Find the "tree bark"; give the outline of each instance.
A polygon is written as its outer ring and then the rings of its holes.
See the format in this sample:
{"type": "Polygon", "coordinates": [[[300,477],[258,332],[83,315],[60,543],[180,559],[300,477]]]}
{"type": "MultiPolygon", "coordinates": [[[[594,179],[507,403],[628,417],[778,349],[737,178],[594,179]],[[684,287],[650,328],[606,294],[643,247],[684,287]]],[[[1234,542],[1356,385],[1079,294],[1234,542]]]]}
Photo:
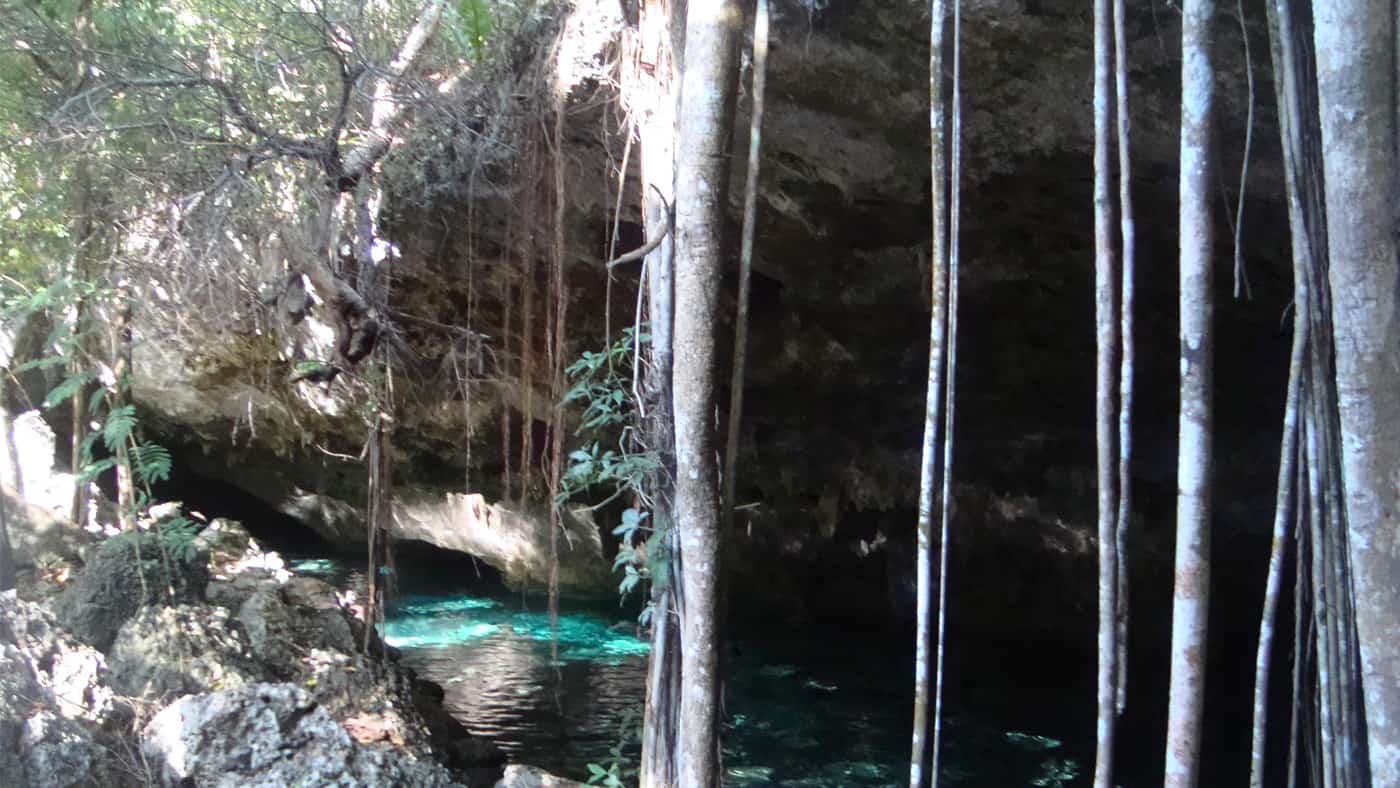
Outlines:
{"type": "Polygon", "coordinates": [[[7,496],[0,494],[0,593],[15,588],[15,569],[12,550],[8,532],[8,503],[7,496]]]}
{"type": "Polygon", "coordinates": [[[1213,0],[1185,0],[1183,7],[1182,60],[1182,111],[1180,153],[1180,390],[1177,527],[1165,785],[1169,788],[1194,788],[1198,780],[1206,661],[1206,641],[1210,580],[1211,453],[1213,350],[1211,322],[1213,311],[1211,195],[1211,124],[1214,74],[1210,27],[1214,9],[1213,0]]]}
{"type": "Polygon", "coordinates": [[[1115,94],[1119,167],[1119,196],[1121,245],[1119,311],[1119,335],[1120,353],[1118,423],[1118,509],[1115,523],[1117,584],[1115,637],[1117,654],[1115,679],[1116,713],[1122,715],[1126,706],[1129,612],[1128,531],[1131,519],[1131,480],[1133,385],[1135,354],[1134,344],[1135,258],[1135,222],[1131,200],[1130,123],[1127,57],[1126,13],[1124,0],[1113,0],[1115,94]]]}
{"type": "Polygon", "coordinates": [[[723,481],[723,522],[727,533],[732,533],[735,499],[737,455],[743,407],[748,328],[748,313],[758,190],[758,184],[769,28],[768,0],[757,0],[753,40],[753,61],[752,102],[747,172],[745,185],[743,223],[741,242],[739,283],[733,362],[731,376],[731,399],[729,412],[723,481]]]}
{"type": "Polygon", "coordinates": [[[910,788],[922,788],[930,778],[926,768],[930,746],[928,708],[933,679],[931,618],[933,529],[938,490],[939,455],[937,450],[942,411],[946,355],[947,311],[947,145],[945,123],[943,76],[946,0],[931,0],[929,83],[930,116],[932,229],[930,242],[931,298],[930,341],[924,429],[921,456],[917,565],[916,642],[914,673],[915,693],[911,745],[910,788]]]}
{"type": "Polygon", "coordinates": [[[677,467],[675,513],[681,543],[683,608],[681,665],[684,690],[680,712],[680,783],[688,788],[706,788],[719,785],[718,752],[718,593],[720,544],[718,478],[715,457],[715,331],[722,258],[722,236],[728,176],[726,149],[732,123],[741,12],[736,0],[718,0],[712,3],[692,3],[688,8],[678,136],[675,241],[675,314],[673,392],[677,467]]]}
{"type": "MultiPolygon", "coordinates": [[[[132,296],[127,272],[117,272],[117,280],[114,290],[114,304],[115,314],[112,327],[113,387],[111,405],[113,411],[130,403],[132,363],[132,296]]],[[[130,439],[124,439],[115,447],[116,463],[116,479],[118,499],[118,517],[120,528],[123,532],[134,531],[137,517],[134,477],[129,448],[130,439]]]]}
{"type": "Polygon", "coordinates": [[[1314,33],[1324,166],[1338,402],[1342,437],[1343,481],[1371,775],[1375,785],[1400,785],[1400,585],[1400,351],[1400,299],[1397,295],[1397,259],[1395,199],[1397,194],[1395,32],[1395,4],[1378,0],[1341,0],[1314,4],[1314,33]]]}
{"type": "Polygon", "coordinates": [[[1117,272],[1113,226],[1112,176],[1113,62],[1110,0],[1094,0],[1094,216],[1095,238],[1096,402],[1097,524],[1098,544],[1098,650],[1095,788],[1112,788],[1118,664],[1117,623],[1118,607],[1117,500],[1117,361],[1118,345],[1117,272]]]}
{"type": "Polygon", "coordinates": [[[639,60],[653,65],[649,72],[638,68],[632,77],[638,81],[628,96],[638,119],[643,207],[647,238],[662,238],[660,245],[644,258],[650,334],[650,365],[646,370],[645,395],[650,408],[646,418],[648,441],[664,471],[653,473],[647,483],[653,500],[652,525],[659,533],[660,555],[650,555],[652,582],[651,652],[649,658],[639,777],[640,788],[666,788],[679,785],[680,765],[679,719],[681,698],[681,559],[669,479],[675,478],[675,440],[671,415],[672,339],[674,316],[674,237],[669,231],[675,199],[675,142],[678,95],[676,54],[682,33],[683,16],[668,3],[651,0],[642,4],[638,38],[639,60]]]}

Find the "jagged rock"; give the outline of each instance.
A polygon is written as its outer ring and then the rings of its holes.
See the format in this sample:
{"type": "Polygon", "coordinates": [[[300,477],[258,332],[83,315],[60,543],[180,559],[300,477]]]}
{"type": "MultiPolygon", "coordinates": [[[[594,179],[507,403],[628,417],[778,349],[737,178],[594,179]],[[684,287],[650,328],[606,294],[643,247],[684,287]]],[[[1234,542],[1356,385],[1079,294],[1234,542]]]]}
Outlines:
{"type": "Polygon", "coordinates": [[[210,605],[182,605],[175,607],[145,607],[121,628],[109,653],[113,686],[127,695],[163,702],[183,694],[238,687],[258,680],[262,673],[253,662],[246,645],[229,626],[229,615],[225,609],[210,605]]]}
{"type": "Polygon", "coordinates": [[[440,765],[419,760],[396,749],[372,749],[356,743],[339,723],[306,692],[290,684],[254,684],[241,688],[197,696],[186,696],[156,715],[142,732],[142,751],[158,770],[158,784],[221,787],[310,785],[365,786],[411,785],[428,787],[457,785],[440,765]]]}
{"type": "Polygon", "coordinates": [[[340,604],[338,593],[334,587],[322,580],[310,577],[293,577],[282,588],[282,593],[294,614],[291,619],[298,641],[310,644],[316,647],[351,653],[356,650],[356,645],[347,616],[340,604]]]}
{"type": "Polygon", "coordinates": [[[77,638],[105,652],[110,648],[120,629],[143,605],[161,603],[201,602],[209,579],[207,556],[201,553],[189,561],[171,560],[174,577],[167,577],[156,538],[151,534],[141,534],[138,538],[127,535],[110,539],[100,545],[83,571],[58,599],[55,612],[61,624],[77,638]],[[141,558],[139,570],[136,556],[138,547],[141,558]],[[173,600],[167,594],[167,588],[174,590],[173,600]]]}
{"type": "Polygon", "coordinates": [[[110,674],[103,656],[89,646],[79,643],[60,629],[54,617],[44,607],[0,594],[0,670],[0,695],[5,699],[36,699],[53,704],[61,715],[68,718],[88,720],[110,729],[130,720],[131,711],[106,684],[110,674]]]}
{"type": "Polygon", "coordinates": [[[586,784],[568,779],[555,776],[536,767],[514,764],[506,767],[504,777],[496,783],[496,788],[580,788],[586,784]]]}
{"type": "Polygon", "coordinates": [[[306,650],[320,649],[350,654],[357,649],[346,614],[340,607],[335,590],[325,582],[312,578],[295,578],[284,586],[268,585],[258,589],[240,605],[236,618],[247,634],[253,654],[280,678],[290,678],[302,669],[301,662],[306,650]]]}
{"type": "Polygon", "coordinates": [[[224,518],[214,518],[197,536],[195,542],[198,547],[208,552],[211,567],[216,575],[227,564],[236,563],[255,550],[261,554],[261,550],[242,523],[224,518]]]}
{"type": "Polygon", "coordinates": [[[26,781],[12,784],[40,786],[92,786],[96,788],[112,785],[115,778],[107,745],[99,741],[93,729],[49,710],[42,710],[25,720],[18,744],[26,781]]]}
{"type": "Polygon", "coordinates": [[[0,596],[0,786],[101,786],[124,785],[132,782],[118,765],[119,739],[110,733],[122,729],[131,718],[131,710],[102,684],[107,672],[101,655],[61,632],[45,609],[6,594],[0,596]]]}
{"type": "Polygon", "coordinates": [[[276,587],[264,587],[259,589],[240,606],[236,619],[248,637],[252,653],[273,675],[283,679],[290,679],[297,671],[300,654],[290,635],[294,630],[291,610],[276,587]]]}
{"type": "MultiPolygon", "coordinates": [[[[550,568],[550,517],[545,513],[522,509],[506,502],[489,502],[482,495],[449,493],[444,495],[400,495],[393,504],[398,538],[419,540],[435,546],[472,555],[501,571],[508,586],[542,589],[547,586],[550,568]]],[[[562,593],[575,595],[614,594],[616,582],[611,573],[611,562],[605,558],[599,530],[590,513],[581,508],[564,512],[559,545],[559,586],[562,593]]]]}
{"type": "Polygon", "coordinates": [[[14,562],[17,567],[34,567],[42,555],[52,555],[63,559],[74,560],[78,558],[82,550],[93,542],[94,537],[85,531],[72,527],[71,523],[46,508],[29,503],[18,497],[10,488],[0,486],[0,493],[3,497],[7,520],[6,525],[14,562]]]}

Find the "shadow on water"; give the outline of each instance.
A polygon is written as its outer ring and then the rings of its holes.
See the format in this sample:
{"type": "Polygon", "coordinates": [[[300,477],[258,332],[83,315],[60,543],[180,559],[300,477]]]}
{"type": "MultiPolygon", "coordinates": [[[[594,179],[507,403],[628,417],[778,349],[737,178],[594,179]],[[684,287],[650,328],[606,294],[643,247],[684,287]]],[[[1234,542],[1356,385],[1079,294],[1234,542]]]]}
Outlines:
{"type": "MultiPolygon", "coordinates": [[[[405,587],[387,621],[386,637],[403,652],[403,663],[445,688],[445,706],[474,733],[492,739],[513,758],[578,780],[587,776],[587,763],[602,763],[628,728],[635,728],[644,700],[647,644],[636,636],[632,612],[610,604],[564,603],[557,632],[551,629],[543,599],[512,594],[489,582],[473,582],[471,590],[437,588],[405,577],[405,587]]],[[[777,636],[739,634],[727,650],[724,761],[727,786],[889,786],[907,780],[912,661],[903,644],[836,632],[797,631],[777,636]]],[[[988,709],[996,718],[955,709],[945,724],[943,784],[955,786],[1067,786],[1084,783],[1082,757],[1053,737],[1053,731],[1007,728],[1005,716],[988,709]]],[[[342,563],[325,559],[295,561],[293,569],[353,585],[359,578],[342,563]]],[[[623,750],[635,761],[634,739],[623,750]]]]}

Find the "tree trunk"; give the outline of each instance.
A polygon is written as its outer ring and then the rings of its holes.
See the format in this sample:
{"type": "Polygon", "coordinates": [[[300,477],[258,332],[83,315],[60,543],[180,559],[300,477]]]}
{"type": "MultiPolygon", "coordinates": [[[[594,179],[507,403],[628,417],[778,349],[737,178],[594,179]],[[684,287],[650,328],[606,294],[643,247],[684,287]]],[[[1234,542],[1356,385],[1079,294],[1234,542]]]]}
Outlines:
{"type": "Polygon", "coordinates": [[[13,557],[8,531],[8,500],[6,495],[0,495],[0,593],[15,588],[15,569],[13,557]]]}
{"type": "Polygon", "coordinates": [[[1324,165],[1337,386],[1343,450],[1343,481],[1371,775],[1375,785],[1400,785],[1400,584],[1400,352],[1400,313],[1394,202],[1397,194],[1395,32],[1395,4],[1378,0],[1341,0],[1314,4],[1314,32],[1324,165]]]}
{"type": "Polygon", "coordinates": [[[1210,198],[1211,123],[1214,76],[1210,27],[1214,9],[1212,0],[1185,0],[1183,5],[1182,80],[1182,110],[1180,156],[1180,390],[1177,527],[1165,785],[1169,788],[1194,788],[1198,779],[1206,655],[1206,642],[1210,576],[1210,533],[1212,458],[1212,246],[1210,198]]]}
{"type": "Polygon", "coordinates": [[[1113,0],[1116,106],[1119,165],[1119,197],[1121,246],[1119,310],[1119,333],[1120,355],[1118,421],[1118,508],[1116,520],[1115,562],[1117,566],[1115,711],[1120,716],[1125,710],[1128,664],[1128,530],[1131,519],[1131,480],[1133,385],[1135,353],[1133,344],[1135,288],[1135,223],[1131,200],[1130,124],[1127,54],[1126,13],[1124,0],[1113,0]]]}
{"type": "Polygon", "coordinates": [[[664,471],[652,473],[646,482],[652,498],[652,525],[660,534],[660,555],[648,555],[652,568],[651,652],[649,658],[639,774],[640,788],[668,788],[679,785],[679,718],[681,697],[680,558],[668,480],[674,478],[674,437],[671,414],[674,236],[668,232],[675,192],[675,129],[678,97],[676,52],[683,19],[668,3],[649,0],[641,4],[637,43],[638,60],[652,65],[651,70],[637,69],[628,73],[627,96],[637,121],[645,230],[648,238],[662,237],[661,244],[643,260],[650,333],[650,365],[645,369],[646,435],[664,471]]]}
{"type": "MultiPolygon", "coordinates": [[[[114,389],[111,400],[113,411],[130,403],[132,360],[132,298],[128,275],[124,272],[118,272],[115,288],[115,314],[112,327],[112,341],[114,389]]],[[[133,473],[129,448],[130,439],[125,439],[116,446],[116,477],[118,500],[118,518],[121,531],[126,532],[134,531],[137,515],[133,473]]]]}
{"type": "Polygon", "coordinates": [[[731,393],[723,481],[723,514],[726,533],[732,533],[735,499],[737,455],[743,407],[748,327],[748,313],[761,146],[761,128],[763,115],[769,28],[768,0],[757,0],[753,40],[752,108],[741,242],[739,286],[731,383],[731,393]]]}
{"type": "MultiPolygon", "coordinates": [[[[75,166],[74,187],[77,197],[77,219],[73,237],[75,244],[71,277],[76,284],[85,281],[92,275],[93,246],[96,242],[95,222],[93,217],[94,201],[89,164],[85,155],[79,154],[75,166]]],[[[74,484],[70,515],[74,528],[87,526],[90,501],[90,483],[81,482],[78,478],[82,471],[84,448],[89,421],[87,405],[92,388],[86,384],[74,396],[70,404],[71,432],[71,469],[74,476],[74,484]]],[[[76,375],[87,372],[90,359],[85,357],[86,343],[83,338],[88,320],[89,305],[86,298],[78,295],[73,306],[73,324],[74,344],[67,374],[76,375]]],[[[79,19],[80,28],[85,27],[85,16],[79,19]]]]}
{"type": "Polygon", "coordinates": [[[1095,788],[1112,788],[1114,739],[1117,699],[1118,647],[1117,640],[1118,590],[1117,519],[1117,374],[1118,330],[1117,289],[1118,281],[1113,234],[1114,207],[1112,197],[1113,56],[1110,0],[1094,0],[1094,188],[1096,360],[1096,427],[1098,570],[1098,648],[1095,788]]]}
{"type": "Polygon", "coordinates": [[[714,424],[715,330],[723,248],[722,239],[728,175],[726,148],[731,130],[741,12],[736,0],[717,0],[713,3],[693,3],[688,7],[685,62],[678,133],[675,241],[675,314],[673,392],[677,467],[675,513],[683,557],[681,585],[685,601],[681,632],[683,692],[680,719],[680,783],[688,788],[706,788],[719,785],[718,752],[719,689],[717,632],[720,535],[714,424]]]}
{"type": "Polygon", "coordinates": [[[940,527],[933,729],[930,775],[932,788],[939,785],[945,670],[948,576],[950,545],[953,455],[955,435],[960,250],[961,150],[962,99],[961,92],[961,0],[953,0],[953,62],[951,128],[949,164],[949,229],[947,318],[944,387],[944,429],[942,443],[942,472],[940,502],[940,527]]]}
{"type": "Polygon", "coordinates": [[[931,0],[929,84],[930,112],[932,231],[931,236],[931,299],[930,342],[924,430],[922,442],[918,520],[915,687],[910,769],[910,788],[922,788],[930,778],[925,769],[930,747],[928,708],[933,679],[931,618],[933,529],[938,492],[939,455],[937,451],[945,381],[947,314],[947,145],[945,123],[943,73],[946,0],[931,0]]]}

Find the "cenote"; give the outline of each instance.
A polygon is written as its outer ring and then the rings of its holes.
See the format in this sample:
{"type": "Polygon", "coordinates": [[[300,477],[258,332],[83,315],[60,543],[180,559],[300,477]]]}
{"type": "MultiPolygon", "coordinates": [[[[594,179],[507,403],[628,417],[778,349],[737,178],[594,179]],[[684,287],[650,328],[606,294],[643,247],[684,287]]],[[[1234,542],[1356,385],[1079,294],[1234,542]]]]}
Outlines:
{"type": "MultiPolygon", "coordinates": [[[[648,644],[635,635],[634,610],[603,601],[562,600],[557,627],[551,627],[544,597],[514,593],[489,580],[458,581],[418,573],[406,578],[387,620],[386,640],[402,652],[401,662],[445,689],[445,707],[473,733],[494,741],[515,761],[537,765],[565,778],[587,779],[589,763],[605,763],[620,741],[625,761],[636,763],[648,644]]],[[[723,740],[726,786],[890,786],[907,780],[913,656],[901,638],[860,635],[819,627],[782,627],[781,634],[740,625],[725,649],[725,719],[723,740]]],[[[964,681],[955,696],[974,700],[976,707],[953,707],[945,717],[942,783],[959,786],[1071,786],[1085,781],[1086,745],[1067,743],[1062,737],[1091,721],[1056,718],[1054,699],[1025,686],[976,685],[964,681]]],[[[321,576],[341,586],[356,586],[364,577],[346,561],[308,557],[291,563],[295,572],[321,576]]]]}

